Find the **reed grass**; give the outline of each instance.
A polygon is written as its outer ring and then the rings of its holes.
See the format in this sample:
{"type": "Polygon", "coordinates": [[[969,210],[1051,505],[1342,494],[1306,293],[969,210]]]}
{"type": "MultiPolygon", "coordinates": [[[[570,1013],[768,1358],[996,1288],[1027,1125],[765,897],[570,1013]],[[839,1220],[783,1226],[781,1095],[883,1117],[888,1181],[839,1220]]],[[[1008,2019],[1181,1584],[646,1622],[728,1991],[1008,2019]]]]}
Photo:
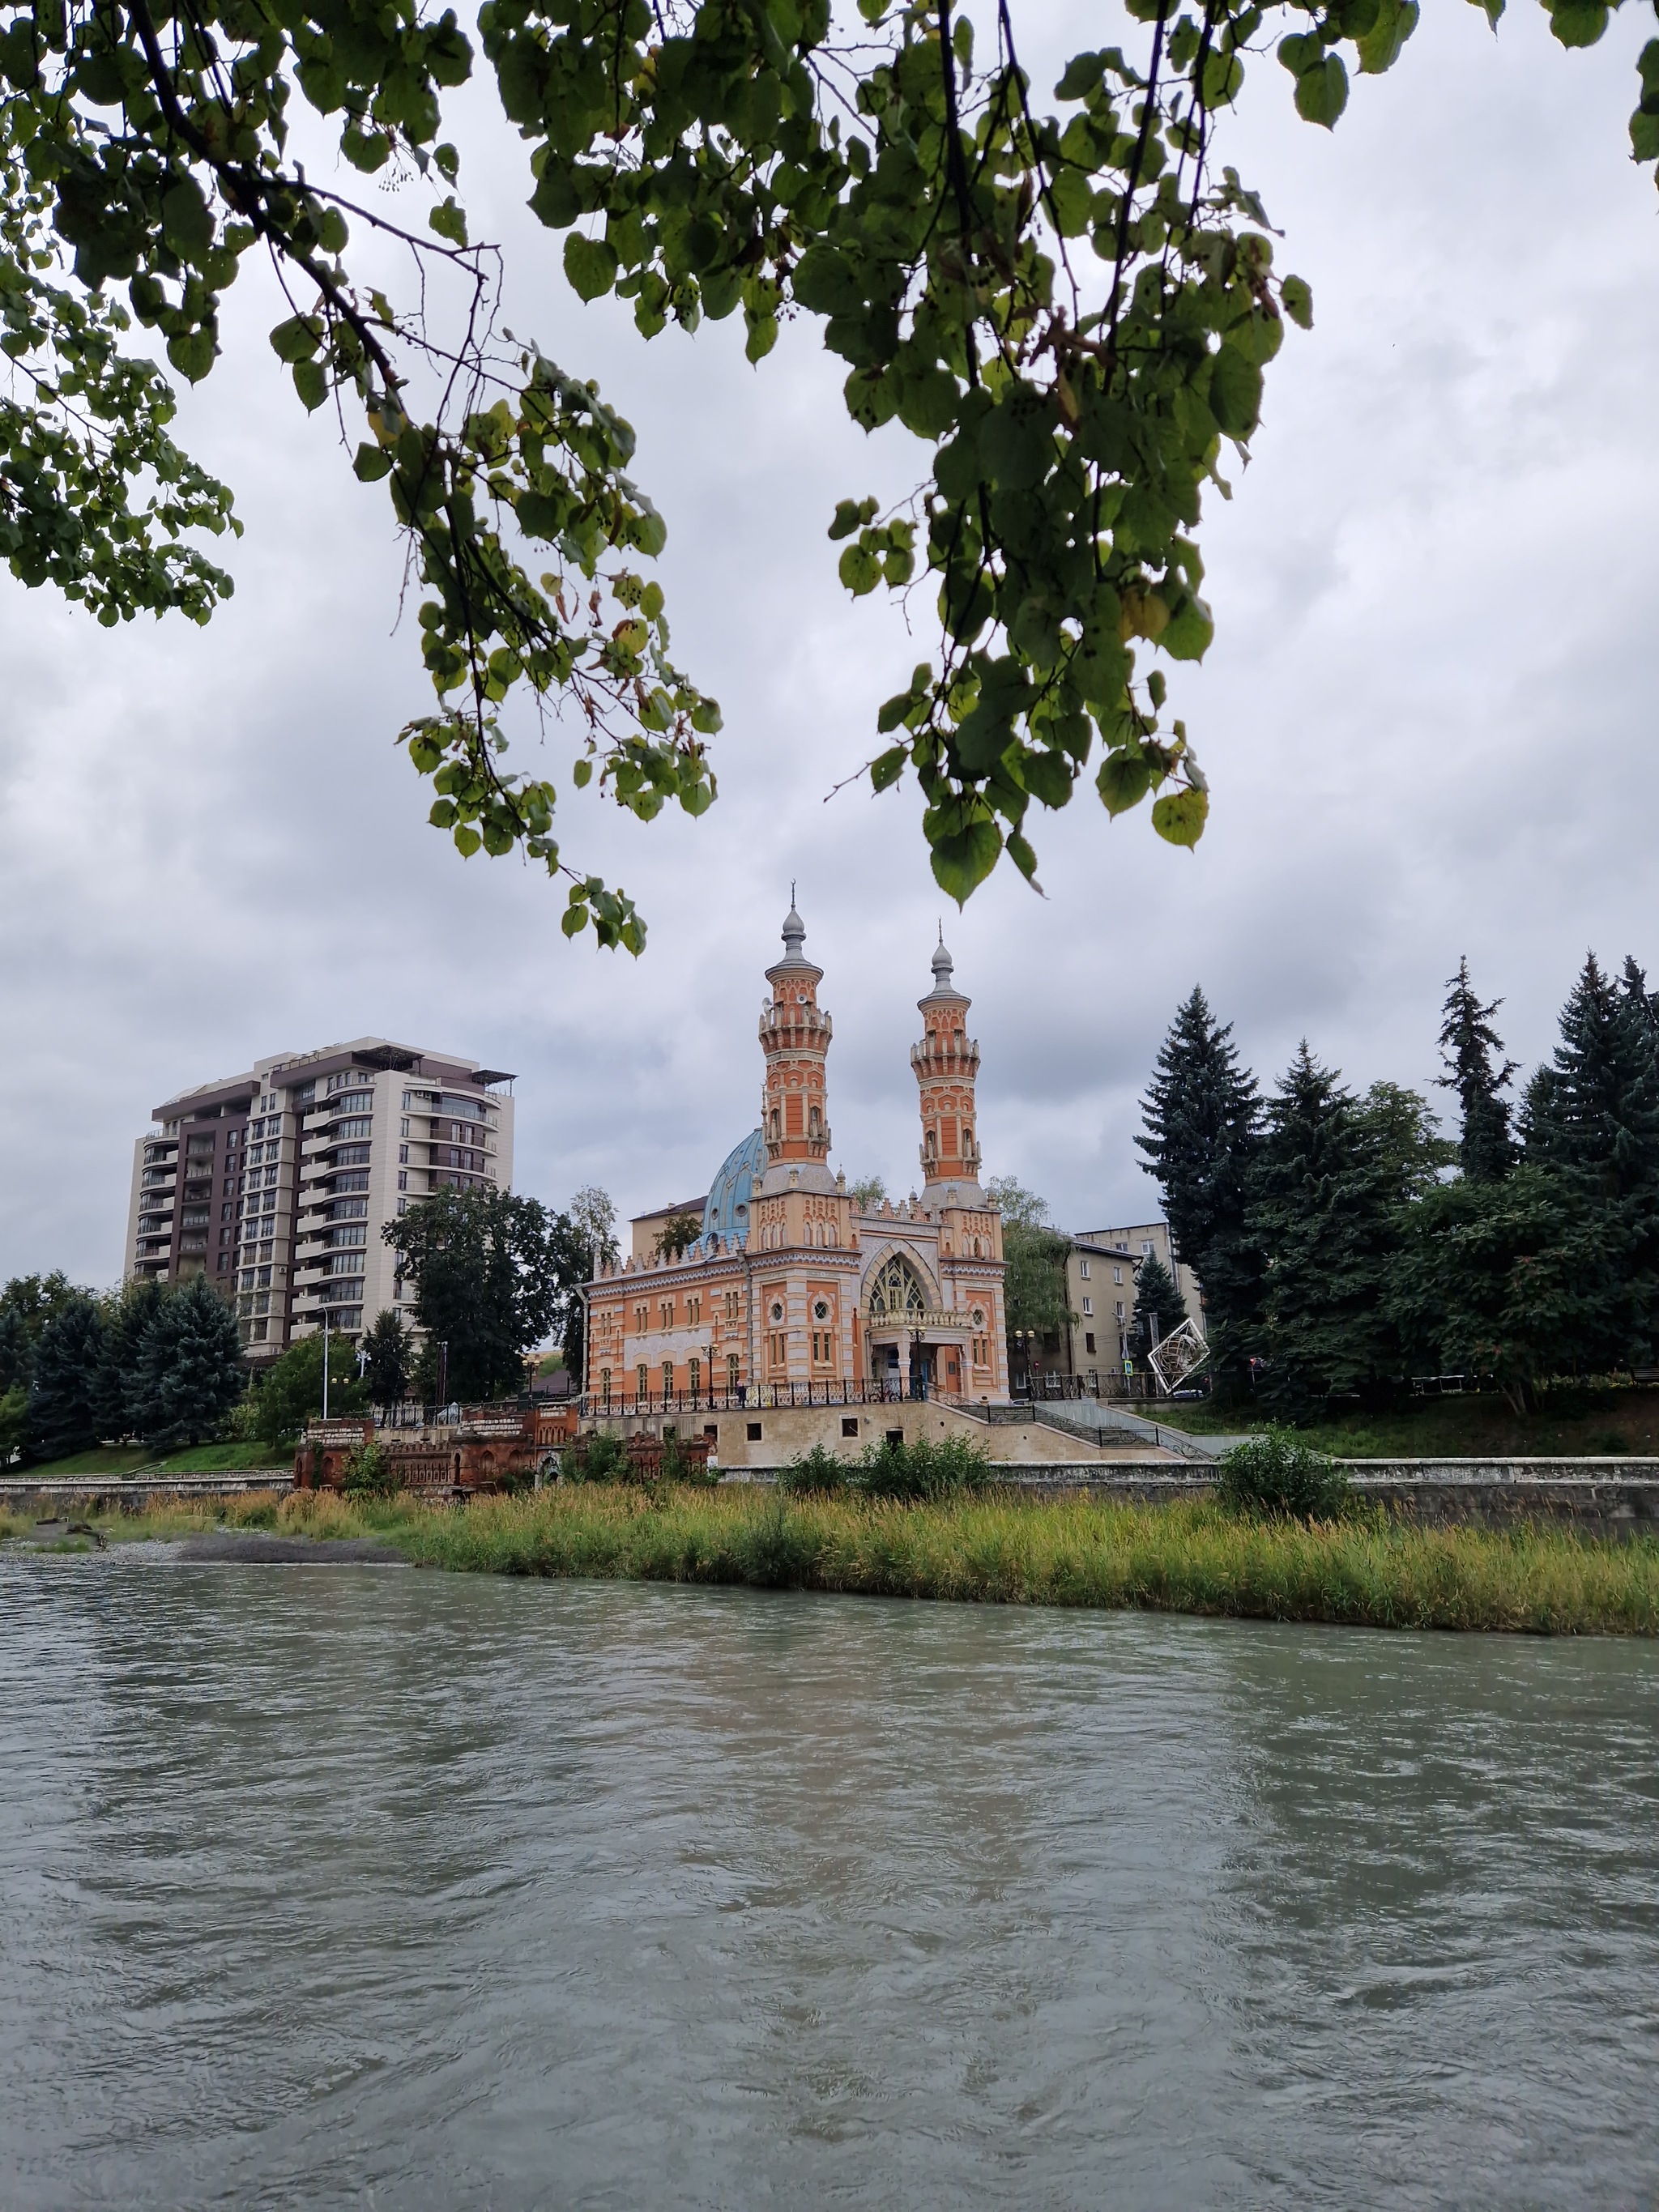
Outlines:
{"type": "Polygon", "coordinates": [[[320,1539],[375,1536],[420,1565],[453,1571],[798,1589],[916,1599],[1141,1610],[1378,1627],[1565,1633],[1659,1634],[1659,1540],[1608,1542],[1552,1526],[1420,1528],[1367,1506],[1327,1524],[1253,1518],[1208,1500],[1152,1505],[1083,1498],[1036,1499],[1000,1494],[929,1502],[786,1497],[763,1489],[585,1486],[451,1507],[313,1493],[155,1504],[143,1513],[101,1516],[95,1524],[112,1540],[261,1526],[320,1539]]]}

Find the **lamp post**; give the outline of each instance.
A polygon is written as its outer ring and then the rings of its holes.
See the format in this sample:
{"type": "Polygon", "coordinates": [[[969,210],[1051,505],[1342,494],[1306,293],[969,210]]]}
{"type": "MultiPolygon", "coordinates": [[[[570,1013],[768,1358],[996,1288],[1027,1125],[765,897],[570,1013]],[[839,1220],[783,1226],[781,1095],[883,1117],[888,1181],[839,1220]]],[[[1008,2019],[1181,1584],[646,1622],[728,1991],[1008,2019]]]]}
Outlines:
{"type": "Polygon", "coordinates": [[[329,1310],[325,1305],[324,1315],[322,1395],[322,1419],[326,1424],[329,1410],[330,1322],[329,1310]]]}

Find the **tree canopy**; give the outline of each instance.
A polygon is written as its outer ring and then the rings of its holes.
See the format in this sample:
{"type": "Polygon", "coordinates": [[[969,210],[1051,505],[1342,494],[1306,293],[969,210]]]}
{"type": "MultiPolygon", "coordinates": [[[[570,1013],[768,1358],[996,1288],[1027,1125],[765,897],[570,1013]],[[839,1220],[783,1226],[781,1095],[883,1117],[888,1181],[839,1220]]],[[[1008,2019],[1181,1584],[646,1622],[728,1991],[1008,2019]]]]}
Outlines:
{"type": "Polygon", "coordinates": [[[451,1396],[479,1400],[515,1393],[524,1386],[526,1354],[551,1334],[563,1335],[587,1270],[589,1246],[568,1215],[550,1212],[538,1200],[493,1189],[443,1188],[384,1226],[383,1237],[396,1249],[399,1271],[416,1283],[416,1318],[425,1336],[422,1381],[434,1386],[437,1346],[444,1346],[446,1384],[451,1396]]]}
{"type": "MultiPolygon", "coordinates": [[[[1258,196],[1218,155],[1249,64],[1273,41],[1304,120],[1333,127],[1359,76],[1392,68],[1418,21],[1417,0],[1126,0],[1127,43],[1074,54],[1045,98],[1020,64],[1011,0],[975,16],[945,0],[857,0],[857,21],[810,0],[483,0],[475,30],[410,0],[0,0],[0,296],[14,386],[0,404],[0,552],[24,584],[54,583],[109,623],[170,609],[204,621],[231,586],[203,544],[238,528],[230,495],[173,442],[173,391],[132,337],[135,321],[191,382],[216,365],[221,299],[250,253],[271,257],[290,307],[270,334],[304,408],[327,415],[408,537],[435,710],[404,731],[410,759],[436,788],[430,816],[465,854],[522,850],[566,880],[565,932],[640,951],[645,927],[631,901],[561,850],[553,780],[507,767],[507,708],[570,708],[569,785],[598,785],[641,818],[711,803],[719,707],[672,663],[662,587],[646,574],[666,526],[630,473],[635,434],[592,385],[498,326],[499,257],[471,237],[444,107],[483,66],[526,153],[525,185],[578,296],[624,298],[643,337],[742,313],[750,361],[764,359],[786,315],[811,313],[846,367],[845,404],[866,429],[896,419],[927,448],[924,482],[894,509],[852,494],[830,522],[847,589],[931,599],[937,647],[875,715],[874,788],[915,777],[935,876],[962,900],[1006,854],[1034,881],[1031,809],[1063,807],[1086,775],[1113,816],[1152,799],[1153,829],[1187,847],[1203,832],[1208,788],[1161,666],[1201,658],[1213,633],[1198,538],[1204,495],[1248,450],[1286,322],[1312,326],[1309,287],[1276,265],[1275,234],[1258,196]],[[394,300],[364,272],[387,239],[415,259],[408,295],[394,300]],[[409,228],[368,179],[425,181],[426,223],[409,228]],[[331,181],[294,149],[307,109],[338,146],[331,181]]],[[[1629,143],[1638,164],[1659,158],[1659,40],[1644,47],[1629,143]]],[[[1595,44],[1610,16],[1603,0],[1546,0],[1564,46],[1595,44]]]]}

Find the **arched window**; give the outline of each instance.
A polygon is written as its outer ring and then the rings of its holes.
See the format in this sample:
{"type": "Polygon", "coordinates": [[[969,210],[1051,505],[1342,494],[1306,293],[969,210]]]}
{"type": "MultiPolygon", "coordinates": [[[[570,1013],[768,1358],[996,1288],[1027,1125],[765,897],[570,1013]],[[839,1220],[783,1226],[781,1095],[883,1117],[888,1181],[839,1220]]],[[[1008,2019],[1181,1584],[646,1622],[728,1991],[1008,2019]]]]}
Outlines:
{"type": "Polygon", "coordinates": [[[661,1374],[662,1377],[662,1386],[665,1399],[673,1393],[675,1371],[673,1361],[665,1359],[662,1364],[661,1374]]]}
{"type": "Polygon", "coordinates": [[[729,1353],[726,1357],[726,1388],[729,1394],[735,1395],[739,1388],[740,1359],[737,1353],[729,1353]]]}
{"type": "Polygon", "coordinates": [[[605,1402],[609,1405],[611,1391],[611,1370],[608,1366],[601,1369],[599,1380],[602,1396],[605,1402]]]}
{"type": "Polygon", "coordinates": [[[636,1382],[638,1395],[641,1401],[647,1400],[650,1393],[650,1379],[648,1365],[641,1361],[637,1367],[636,1382]]]}
{"type": "Polygon", "coordinates": [[[920,1314],[927,1310],[927,1300],[920,1279],[908,1260],[895,1253],[883,1265],[870,1285],[869,1308],[872,1317],[920,1314]]]}
{"type": "Polygon", "coordinates": [[[809,1108],[808,1121],[809,1134],[816,1139],[822,1134],[822,1120],[820,1109],[816,1104],[809,1108]]]}
{"type": "Polygon", "coordinates": [[[933,1127],[929,1127],[926,1132],[925,1145],[926,1158],[929,1163],[936,1161],[938,1157],[938,1143],[936,1133],[933,1127]]]}
{"type": "Polygon", "coordinates": [[[774,1141],[780,1139],[781,1133],[781,1114],[778,1109],[773,1108],[769,1116],[769,1133],[774,1141]]]}

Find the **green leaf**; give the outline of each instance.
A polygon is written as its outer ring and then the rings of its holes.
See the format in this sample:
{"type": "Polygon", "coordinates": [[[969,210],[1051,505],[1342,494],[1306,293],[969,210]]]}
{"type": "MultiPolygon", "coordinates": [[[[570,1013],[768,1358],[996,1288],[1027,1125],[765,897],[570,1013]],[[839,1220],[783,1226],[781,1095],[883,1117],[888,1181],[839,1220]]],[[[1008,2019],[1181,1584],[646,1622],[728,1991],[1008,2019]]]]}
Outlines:
{"type": "Polygon", "coordinates": [[[320,345],[322,331],[320,318],[295,315],[273,329],[270,334],[270,343],[280,360],[290,365],[313,356],[320,345]]]}
{"type": "Polygon", "coordinates": [[[1236,438],[1245,438],[1255,427],[1259,419],[1262,387],[1261,367],[1246,358],[1237,348],[1224,344],[1212,358],[1207,401],[1223,434],[1236,438]]]}
{"type": "Polygon", "coordinates": [[[1153,830],[1169,842],[1189,848],[1194,847],[1203,832],[1208,811],[1208,794],[1201,789],[1188,787],[1167,794],[1155,801],[1151,813],[1153,830]]]}
{"type": "Polygon", "coordinates": [[[191,383],[202,381],[211,370],[217,349],[212,329],[203,327],[179,334],[169,340],[167,349],[167,359],[191,383]]]}
{"type": "Polygon", "coordinates": [[[976,818],[961,831],[934,838],[931,857],[933,872],[941,889],[960,906],[993,869],[1002,848],[1002,835],[995,823],[988,818],[976,818]]]}
{"type": "Polygon", "coordinates": [[[322,364],[314,361],[303,361],[294,364],[291,373],[295,389],[307,411],[315,411],[326,403],[329,388],[327,374],[322,364]]]}
{"type": "Polygon", "coordinates": [[[1587,47],[1598,43],[1606,30],[1609,10],[1602,0],[1563,0],[1563,3],[1550,7],[1551,29],[1559,43],[1568,49],[1587,47]]]}
{"type": "Polygon", "coordinates": [[[563,252],[563,264],[567,277],[575,292],[586,301],[596,300],[611,289],[619,266],[616,252],[605,240],[589,240],[577,231],[566,238],[563,252]]]}
{"type": "Polygon", "coordinates": [[[1294,276],[1287,276],[1281,285],[1280,295],[1285,312],[1297,326],[1305,331],[1313,328],[1313,308],[1310,288],[1304,280],[1294,276]]]}
{"type": "Polygon", "coordinates": [[[469,858],[480,849],[483,841],[479,833],[469,825],[460,823],[453,830],[453,842],[464,858],[469,858]]]}
{"type": "Polygon", "coordinates": [[[568,939],[573,939],[585,928],[589,918],[586,903],[574,892],[561,921],[562,933],[568,939]]]}
{"type": "Polygon", "coordinates": [[[879,792],[890,787],[898,780],[906,764],[908,755],[904,746],[899,745],[891,748],[879,756],[872,764],[871,774],[873,791],[879,792]]]}
{"type": "Polygon", "coordinates": [[[1194,593],[1189,593],[1172,617],[1158,641],[1162,649],[1174,659],[1194,661],[1201,659],[1213,638],[1214,628],[1213,618],[1206,604],[1194,593]]]}
{"type": "Polygon", "coordinates": [[[1339,55],[1329,54],[1318,64],[1300,72],[1296,80],[1295,106],[1304,119],[1331,129],[1346,106],[1348,89],[1346,67],[1339,55]]]}
{"type": "Polygon", "coordinates": [[[1629,125],[1633,159],[1644,163],[1659,157],[1659,113],[1650,113],[1639,109],[1632,115],[1629,125]]]}
{"type": "Polygon", "coordinates": [[[1364,74],[1382,74],[1393,66],[1404,44],[1415,29],[1420,15],[1417,0],[1384,0],[1373,28],[1358,40],[1361,71],[1364,74]]]}
{"type": "Polygon", "coordinates": [[[353,464],[354,473],[360,481],[366,483],[377,481],[389,473],[393,465],[392,455],[378,446],[365,441],[359,445],[353,464]]]}
{"type": "Polygon", "coordinates": [[[1024,383],[1010,383],[994,409],[981,422],[978,433],[979,452],[988,471],[1000,486],[1006,489],[1033,489],[1046,477],[1055,458],[1053,421],[1048,399],[1024,383]]]}
{"type": "Polygon", "coordinates": [[[192,177],[182,176],[164,192],[161,200],[162,236],[167,246],[182,259],[197,262],[212,245],[215,228],[213,216],[202,191],[192,177]]]}
{"type": "Polygon", "coordinates": [[[881,580],[881,566],[876,556],[857,544],[843,550],[838,566],[839,580],[855,596],[863,596],[874,590],[881,580]]]}
{"type": "Polygon", "coordinates": [[[1010,857],[1023,876],[1039,891],[1042,888],[1036,877],[1036,857],[1034,850],[1020,831],[1012,831],[1007,837],[1006,848],[1010,857]]]}
{"type": "Polygon", "coordinates": [[[872,521],[878,511],[878,502],[873,496],[860,501],[845,499],[838,500],[828,535],[833,542],[845,538],[872,521]]]}
{"type": "Polygon", "coordinates": [[[1120,750],[1108,753],[1097,775],[1097,788],[1109,812],[1114,817],[1139,805],[1152,786],[1151,768],[1143,759],[1120,750]]]}
{"type": "MultiPolygon", "coordinates": [[[[428,216],[428,226],[436,234],[450,240],[458,246],[465,248],[468,243],[465,213],[452,194],[442,204],[429,210],[428,216]]],[[[568,251],[567,246],[566,266],[569,267],[568,251]]]]}

